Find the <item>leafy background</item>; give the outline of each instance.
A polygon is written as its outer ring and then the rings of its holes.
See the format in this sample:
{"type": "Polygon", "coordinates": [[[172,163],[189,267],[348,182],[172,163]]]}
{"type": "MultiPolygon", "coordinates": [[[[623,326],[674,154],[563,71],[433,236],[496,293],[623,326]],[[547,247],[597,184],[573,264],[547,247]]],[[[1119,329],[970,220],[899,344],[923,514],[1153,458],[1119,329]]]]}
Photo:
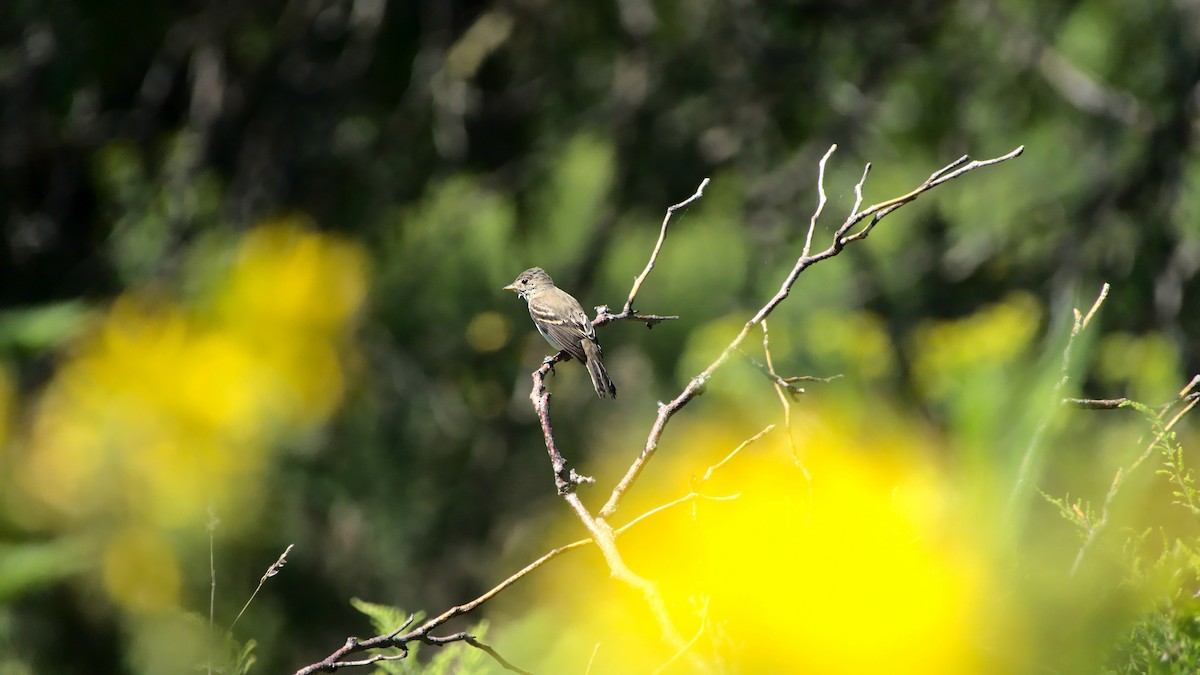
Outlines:
{"type": "MultiPolygon", "coordinates": [[[[184,672],[207,660],[211,530],[217,579],[215,625],[227,628],[268,564],[294,542],[287,566],[266,584],[232,634],[241,645],[254,639],[255,672],[291,672],[371,627],[349,598],[432,613],[475,596],[549,547],[580,536],[557,499],[527,398],[528,373],[546,352],[517,301],[498,290],[526,266],[541,265],[586,305],[620,304],[651,249],[664,208],[713,178],[704,200],[680,214],[638,307],[683,318],[651,330],[612,324],[601,335],[621,399],[597,403],[581,370],[567,363],[552,381],[558,436],[573,464],[608,485],[639,449],[656,406],[707,363],[776,287],[798,253],[814,203],[817,160],[833,142],[823,242],[853,201],[853,186],[869,160],[868,203],[898,196],[959,155],[992,157],[1024,144],[1023,157],[940,188],[885,221],[865,244],[807,272],[771,322],[773,359],[781,372],[844,378],[813,387],[795,406],[802,456],[844,488],[811,493],[795,471],[782,429],[721,482],[748,499],[667,518],[631,546],[633,561],[673,588],[682,617],[704,616],[706,654],[733,673],[781,662],[821,672],[872,672],[880,662],[973,673],[1002,653],[996,671],[1191,670],[1195,663],[1196,526],[1185,452],[1196,431],[1186,420],[1124,488],[1094,562],[1074,577],[1066,572],[1119,466],[1127,467],[1155,436],[1147,418],[1130,411],[1062,413],[1053,397],[1073,307],[1089,308],[1104,280],[1113,291],[1072,354],[1070,393],[1165,403],[1199,370],[1200,160],[1200,6],[1193,2],[819,2],[409,3],[362,0],[274,3],[10,2],[0,8],[0,404],[0,670],[7,672],[184,672]],[[805,518],[771,500],[802,493],[833,520],[804,539],[789,534],[805,518]],[[1029,491],[1008,511],[1019,459],[1037,436],[1036,484],[1064,509],[1029,491]],[[783,590],[788,601],[770,610],[735,600],[783,590]],[[897,530],[938,545],[895,548],[897,530]],[[724,585],[739,570],[769,587],[724,585]],[[737,543],[723,558],[708,534],[737,543]],[[887,631],[914,625],[903,641],[887,631]]],[[[488,610],[488,640],[514,661],[540,671],[616,672],[666,661],[640,606],[609,582],[593,553],[579,553],[488,610]]],[[[782,413],[773,391],[751,364],[734,360],[672,428],[625,517],[686,492],[689,479],[782,413]]]]}

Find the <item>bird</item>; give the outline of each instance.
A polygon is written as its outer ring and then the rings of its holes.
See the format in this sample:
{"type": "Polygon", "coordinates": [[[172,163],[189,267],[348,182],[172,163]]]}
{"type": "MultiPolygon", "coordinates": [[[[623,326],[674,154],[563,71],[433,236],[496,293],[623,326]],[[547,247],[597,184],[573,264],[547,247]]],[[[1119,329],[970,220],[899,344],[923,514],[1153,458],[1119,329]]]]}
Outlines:
{"type": "Polygon", "coordinates": [[[502,289],[516,292],[520,298],[527,302],[529,313],[538,331],[551,346],[582,362],[588,370],[593,387],[600,398],[607,396],[616,397],[617,389],[607,373],[602,360],[602,351],[597,339],[594,327],[578,301],[568,293],[557,287],[549,274],[539,267],[533,267],[521,273],[515,281],[502,289]]]}

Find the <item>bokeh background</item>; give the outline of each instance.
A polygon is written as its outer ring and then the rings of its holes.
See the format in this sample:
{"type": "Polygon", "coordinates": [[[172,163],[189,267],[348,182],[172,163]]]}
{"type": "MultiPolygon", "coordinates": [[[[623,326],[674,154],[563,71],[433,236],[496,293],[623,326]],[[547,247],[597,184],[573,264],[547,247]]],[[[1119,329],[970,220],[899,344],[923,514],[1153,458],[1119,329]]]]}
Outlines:
{"type": "MultiPolygon", "coordinates": [[[[739,499],[682,506],[622,538],[633,568],[661,584],[698,659],[720,672],[1194,672],[1197,665],[1197,502],[1188,465],[1196,425],[1183,417],[1166,443],[1149,417],[1134,411],[1070,411],[1060,396],[1131,397],[1153,406],[1171,401],[1200,368],[1200,2],[1178,1],[748,2],[744,0],[478,3],[323,0],[264,2],[4,1],[0,17],[0,673],[191,673],[214,657],[220,672],[292,672],[372,627],[350,598],[431,614],[474,597],[549,548],[583,536],[557,495],[528,397],[529,373],[547,352],[519,301],[498,289],[528,266],[542,265],[586,306],[620,306],[652,247],[665,208],[713,179],[703,199],[679,214],[637,308],[682,317],[654,328],[614,323],[600,333],[620,399],[596,401],[578,364],[563,364],[550,382],[558,440],[575,468],[600,480],[583,497],[596,507],[642,445],[657,406],[712,360],[776,288],[798,254],[816,200],[816,163],[833,142],[819,246],[843,219],[868,161],[867,204],[902,195],[958,156],[993,157],[1024,144],[1024,156],[941,187],[883,221],[868,241],[805,273],[770,323],[773,364],[784,375],[838,376],[792,402],[792,443],[782,425],[716,472],[702,490],[739,499]],[[296,546],[218,648],[207,645],[210,600],[222,635],[286,545],[296,546]],[[1089,309],[1105,281],[1113,290],[1063,366],[1072,308],[1089,309]],[[1070,569],[1120,467],[1123,482],[1079,570],[1070,569]]],[[[611,580],[594,550],[556,560],[454,630],[488,619],[487,642],[535,672],[649,672],[671,660],[640,600],[611,580]]],[[[680,496],[738,443],[784,416],[777,394],[753,363],[738,356],[668,428],[659,455],[615,521],[680,496]]],[[[437,667],[493,671],[461,644],[437,667]]],[[[743,347],[762,363],[760,332],[743,347]]]]}

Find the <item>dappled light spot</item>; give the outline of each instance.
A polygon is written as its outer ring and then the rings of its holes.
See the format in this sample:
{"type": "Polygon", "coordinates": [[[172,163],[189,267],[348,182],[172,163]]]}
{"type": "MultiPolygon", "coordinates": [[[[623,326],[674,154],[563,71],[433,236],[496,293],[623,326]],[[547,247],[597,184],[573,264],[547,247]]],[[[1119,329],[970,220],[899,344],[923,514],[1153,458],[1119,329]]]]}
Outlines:
{"type": "Polygon", "coordinates": [[[178,599],[181,583],[179,567],[175,551],[167,540],[153,530],[131,529],[117,534],[107,542],[103,555],[103,578],[105,587],[110,597],[125,610],[135,613],[155,612],[174,606],[178,599]]]}
{"type": "Polygon", "coordinates": [[[495,352],[502,348],[508,343],[511,336],[511,324],[507,317],[497,312],[491,311],[485,311],[474,316],[468,325],[466,331],[466,338],[468,343],[475,351],[483,353],[495,352]]]}

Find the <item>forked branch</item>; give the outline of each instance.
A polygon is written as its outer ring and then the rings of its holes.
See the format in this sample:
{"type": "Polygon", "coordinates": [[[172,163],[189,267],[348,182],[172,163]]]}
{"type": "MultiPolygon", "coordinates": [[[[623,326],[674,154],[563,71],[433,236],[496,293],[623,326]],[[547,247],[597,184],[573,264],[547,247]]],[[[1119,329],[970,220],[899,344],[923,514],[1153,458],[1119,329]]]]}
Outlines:
{"type": "MultiPolygon", "coordinates": [[[[434,637],[431,632],[455,617],[467,614],[558,555],[594,542],[602,551],[614,577],[642,591],[666,641],[676,649],[674,659],[693,658],[688,650],[704,629],[704,619],[693,638],[685,640],[671,620],[665,602],[654,583],[637,575],[625,565],[616,544],[617,535],[658,512],[699,499],[730,499],[736,496],[710,497],[701,494],[694,484],[690,493],[640,515],[616,530],[607,523],[657,448],[662,435],[671,417],[702,392],[707,382],[740,346],[751,330],[760,325],[786,299],[799,274],[812,265],[838,255],[847,244],[864,239],[881,219],[933,188],[977,168],[993,165],[1021,155],[1023,146],[995,159],[973,161],[966,156],[940,169],[910,193],[860,210],[862,191],[871,166],[867,166],[854,189],[856,200],[850,214],[836,230],[828,247],[813,255],[810,250],[817,223],[826,203],[824,184],[825,166],[837,146],[832,146],[821,160],[818,182],[820,200],[808,227],[803,251],[777,292],[746,323],[730,344],[670,402],[661,404],[644,446],[597,516],[591,514],[576,494],[578,484],[593,481],[570,470],[555,440],[550,412],[550,394],[545,387],[545,378],[562,354],[547,359],[532,375],[533,386],[529,395],[540,422],[555,477],[556,487],[592,536],[551,550],[476,599],[451,608],[407,633],[407,623],[390,634],[363,640],[348,638],[345,644],[322,661],[298,670],[297,675],[332,671],[345,667],[405,657],[407,644],[415,642],[434,645],[460,640],[488,652],[504,669],[524,673],[466,632],[434,637]],[[398,655],[376,654],[360,660],[348,660],[350,655],[392,647],[403,650],[398,655]],[[851,235],[847,232],[870,217],[870,222],[851,235]]],[[[599,307],[592,325],[599,326],[618,320],[643,321],[647,326],[678,317],[640,314],[633,308],[639,291],[654,267],[665,240],[672,214],[699,199],[709,181],[705,178],[692,196],[668,208],[648,264],[635,279],[621,312],[614,314],[605,306],[599,307]]],[[[703,475],[702,482],[741,450],[769,431],[769,427],[747,441],[703,475]]],[[[779,378],[769,360],[766,368],[776,386],[791,389],[793,378],[779,378]]]]}
{"type": "Polygon", "coordinates": [[[810,221],[804,250],[774,295],[746,322],[738,334],[707,368],[691,379],[679,394],[669,402],[659,404],[658,413],[641,452],[615,487],[599,515],[602,519],[610,517],[616,512],[624,495],[631,487],[657,449],[663,433],[670,418],[702,392],[711,377],[739,347],[753,329],[769,316],[787,297],[800,274],[813,265],[838,255],[847,244],[865,239],[880,220],[930,190],[971,171],[1015,158],[1023,152],[1023,145],[995,159],[973,160],[965,156],[936,171],[918,187],[906,194],[859,210],[862,199],[862,191],[871,165],[866,167],[860,180],[855,187],[856,200],[851,213],[836,230],[829,247],[813,255],[808,251],[817,220],[826,203],[824,195],[824,166],[837,146],[832,146],[821,160],[818,180],[819,200],[815,215],[810,221]],[[869,218],[869,222],[858,231],[848,235],[850,230],[869,218]]]}

